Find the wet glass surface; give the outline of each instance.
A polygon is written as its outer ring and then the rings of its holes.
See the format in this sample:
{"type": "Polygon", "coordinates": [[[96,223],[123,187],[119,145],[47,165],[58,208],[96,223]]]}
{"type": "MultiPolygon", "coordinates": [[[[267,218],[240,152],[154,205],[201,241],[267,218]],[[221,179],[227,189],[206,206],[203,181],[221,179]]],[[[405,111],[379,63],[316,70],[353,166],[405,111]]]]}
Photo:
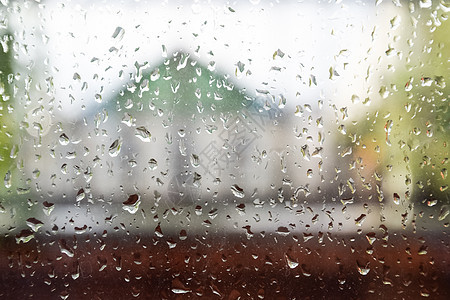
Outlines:
{"type": "Polygon", "coordinates": [[[304,3],[200,1],[71,2],[3,0],[0,7],[0,174],[4,180],[0,188],[0,296],[9,299],[103,299],[113,297],[120,299],[331,299],[447,299],[449,292],[449,223],[450,205],[448,185],[449,96],[448,13],[450,6],[447,1],[310,1],[304,3]]]}

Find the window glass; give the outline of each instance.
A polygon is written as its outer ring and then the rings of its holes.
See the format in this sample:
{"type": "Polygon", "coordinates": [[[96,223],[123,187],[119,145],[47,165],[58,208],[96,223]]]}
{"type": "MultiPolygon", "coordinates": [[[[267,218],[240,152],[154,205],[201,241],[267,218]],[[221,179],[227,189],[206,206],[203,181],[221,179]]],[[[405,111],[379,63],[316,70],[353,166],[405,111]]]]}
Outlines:
{"type": "Polygon", "coordinates": [[[0,175],[4,179],[0,189],[0,296],[7,298],[105,299],[110,297],[152,299],[213,298],[226,299],[381,298],[408,299],[425,297],[444,300],[449,293],[448,234],[450,208],[448,166],[450,121],[449,101],[448,1],[411,1],[253,1],[18,1],[0,0],[0,175]]]}

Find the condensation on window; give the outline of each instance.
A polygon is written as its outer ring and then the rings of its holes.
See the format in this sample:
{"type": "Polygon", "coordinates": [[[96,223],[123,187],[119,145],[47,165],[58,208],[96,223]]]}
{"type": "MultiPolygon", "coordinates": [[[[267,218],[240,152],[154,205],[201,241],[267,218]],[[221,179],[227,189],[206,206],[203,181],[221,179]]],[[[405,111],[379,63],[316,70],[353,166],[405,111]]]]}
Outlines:
{"type": "Polygon", "coordinates": [[[449,221],[450,207],[448,167],[450,127],[449,94],[449,3],[445,1],[339,1],[197,1],[0,1],[0,174],[0,296],[5,298],[100,299],[115,297],[122,299],[318,299],[323,298],[414,299],[418,298],[445,299],[449,293],[449,221]]]}

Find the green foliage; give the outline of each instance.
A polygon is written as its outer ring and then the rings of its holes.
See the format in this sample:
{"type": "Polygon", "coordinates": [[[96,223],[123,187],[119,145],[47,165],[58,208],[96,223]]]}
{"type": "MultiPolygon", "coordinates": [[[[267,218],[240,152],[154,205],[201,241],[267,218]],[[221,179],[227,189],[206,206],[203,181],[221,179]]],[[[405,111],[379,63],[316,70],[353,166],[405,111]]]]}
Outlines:
{"type": "Polygon", "coordinates": [[[183,53],[179,53],[173,57],[168,59],[162,64],[148,73],[144,73],[142,78],[139,83],[129,83],[125,92],[121,93],[117,100],[117,104],[120,108],[126,105],[128,99],[135,103],[139,103],[151,107],[154,111],[161,110],[165,113],[170,113],[176,118],[180,117],[184,118],[198,112],[210,113],[214,111],[221,112],[237,111],[243,107],[247,101],[244,94],[233,86],[226,77],[214,73],[202,66],[196,61],[190,59],[188,54],[183,53]]]}
{"type": "Polygon", "coordinates": [[[426,16],[422,16],[417,23],[417,33],[416,44],[407,49],[402,49],[403,53],[408,55],[405,63],[398,65],[396,71],[383,74],[383,84],[390,93],[386,99],[379,99],[374,111],[368,111],[366,121],[360,121],[358,125],[351,133],[358,137],[360,145],[366,145],[369,150],[378,152],[378,164],[377,173],[388,175],[391,166],[402,165],[406,185],[413,187],[416,199],[424,204],[428,198],[437,198],[445,202],[450,202],[450,178],[447,174],[449,153],[450,127],[449,93],[450,95],[449,74],[450,67],[447,53],[450,47],[450,41],[448,33],[450,29],[450,23],[446,18],[442,17],[440,22],[431,23],[426,16]]]}
{"type": "Polygon", "coordinates": [[[3,176],[11,165],[12,161],[11,155],[13,132],[12,120],[9,107],[12,105],[12,101],[11,88],[7,78],[12,75],[12,52],[10,48],[12,41],[10,34],[4,34],[3,37],[0,37],[1,41],[0,46],[0,173],[3,176]]]}

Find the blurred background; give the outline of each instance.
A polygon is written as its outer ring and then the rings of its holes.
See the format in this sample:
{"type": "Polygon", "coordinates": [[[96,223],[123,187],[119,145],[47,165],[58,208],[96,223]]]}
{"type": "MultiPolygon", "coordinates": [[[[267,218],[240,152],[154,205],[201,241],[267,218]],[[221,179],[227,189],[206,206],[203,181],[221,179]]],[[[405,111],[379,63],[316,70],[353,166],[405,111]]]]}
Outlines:
{"type": "Polygon", "coordinates": [[[331,293],[337,297],[445,298],[449,251],[448,234],[450,208],[448,166],[449,108],[448,1],[384,1],[380,0],[283,3],[264,1],[233,2],[219,1],[110,2],[2,1],[0,12],[0,172],[5,180],[0,188],[1,264],[5,297],[103,298],[113,293],[124,298],[220,297],[229,299],[325,297],[331,293]],[[115,283],[131,283],[127,288],[115,283]]]}

